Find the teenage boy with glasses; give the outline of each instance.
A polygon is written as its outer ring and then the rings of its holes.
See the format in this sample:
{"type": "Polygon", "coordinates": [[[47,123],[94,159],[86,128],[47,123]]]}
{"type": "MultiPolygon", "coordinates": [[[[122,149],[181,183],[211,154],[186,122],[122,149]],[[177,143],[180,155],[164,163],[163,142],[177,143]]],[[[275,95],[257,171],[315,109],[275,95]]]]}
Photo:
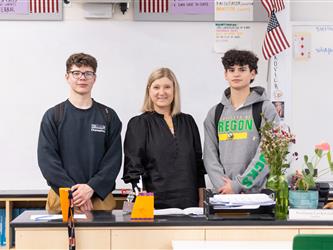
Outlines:
{"type": "Polygon", "coordinates": [[[51,108],[44,114],[41,124],[38,145],[38,163],[44,177],[51,188],[48,194],[46,209],[50,211],[60,212],[60,205],[58,188],[63,187],[70,187],[73,192],[74,206],[81,211],[100,210],[112,210],[115,206],[115,201],[111,193],[115,186],[115,181],[121,166],[122,157],[121,136],[121,122],[114,110],[95,101],[90,95],[96,79],[97,60],[93,57],[83,53],[70,55],[67,61],[65,78],[70,86],[69,99],[51,108]]]}

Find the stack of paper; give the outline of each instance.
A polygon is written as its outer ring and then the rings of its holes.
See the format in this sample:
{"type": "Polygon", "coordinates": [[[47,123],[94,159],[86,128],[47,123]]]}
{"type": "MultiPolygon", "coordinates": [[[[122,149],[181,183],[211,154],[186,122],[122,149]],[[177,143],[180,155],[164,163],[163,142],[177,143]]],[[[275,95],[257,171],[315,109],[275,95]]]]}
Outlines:
{"type": "Polygon", "coordinates": [[[214,206],[214,208],[220,208],[229,209],[227,208],[234,209],[232,208],[239,209],[255,209],[260,207],[261,206],[267,206],[275,204],[275,201],[269,196],[265,194],[221,194],[215,195],[209,199],[210,204],[216,205],[217,207],[214,206]]]}

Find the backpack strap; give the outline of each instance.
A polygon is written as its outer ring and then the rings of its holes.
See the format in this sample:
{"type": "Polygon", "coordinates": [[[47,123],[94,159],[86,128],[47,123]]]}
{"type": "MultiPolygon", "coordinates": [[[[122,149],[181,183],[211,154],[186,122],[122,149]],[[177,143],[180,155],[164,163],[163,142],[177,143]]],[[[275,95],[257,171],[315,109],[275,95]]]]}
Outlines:
{"type": "Polygon", "coordinates": [[[97,105],[99,109],[103,115],[105,119],[108,129],[109,128],[111,121],[111,115],[110,111],[108,107],[100,103],[96,102],[97,105]]]}
{"type": "Polygon", "coordinates": [[[98,108],[103,115],[105,119],[106,123],[105,135],[105,144],[108,149],[109,145],[107,138],[109,134],[109,130],[111,125],[111,113],[108,107],[100,103],[96,102],[98,108]]]}
{"type": "Polygon", "coordinates": [[[65,101],[58,104],[53,108],[55,108],[54,117],[53,115],[54,122],[57,128],[59,127],[61,121],[62,121],[64,114],[64,110],[65,102],[65,101]]]}
{"type": "Polygon", "coordinates": [[[217,143],[217,151],[218,161],[222,167],[222,169],[225,175],[225,170],[222,164],[221,163],[220,159],[219,142],[219,141],[218,124],[224,108],[224,105],[221,103],[220,103],[216,106],[214,120],[217,143]]]}
{"type": "Polygon", "coordinates": [[[255,125],[257,130],[259,134],[260,137],[261,135],[261,134],[260,130],[262,118],[262,111],[263,101],[255,103],[252,106],[252,114],[255,125]]]}
{"type": "Polygon", "coordinates": [[[219,143],[218,127],[218,124],[224,108],[224,105],[221,103],[220,103],[216,106],[214,120],[216,136],[218,143],[219,143]]]}

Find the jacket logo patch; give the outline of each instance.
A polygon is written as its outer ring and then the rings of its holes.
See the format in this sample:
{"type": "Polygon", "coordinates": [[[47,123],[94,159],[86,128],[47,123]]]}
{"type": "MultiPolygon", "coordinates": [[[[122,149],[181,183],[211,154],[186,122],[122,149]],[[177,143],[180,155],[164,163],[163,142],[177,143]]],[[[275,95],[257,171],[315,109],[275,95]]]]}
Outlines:
{"type": "Polygon", "coordinates": [[[105,133],[106,126],[105,125],[97,124],[91,124],[91,131],[94,132],[98,132],[105,133]]]}

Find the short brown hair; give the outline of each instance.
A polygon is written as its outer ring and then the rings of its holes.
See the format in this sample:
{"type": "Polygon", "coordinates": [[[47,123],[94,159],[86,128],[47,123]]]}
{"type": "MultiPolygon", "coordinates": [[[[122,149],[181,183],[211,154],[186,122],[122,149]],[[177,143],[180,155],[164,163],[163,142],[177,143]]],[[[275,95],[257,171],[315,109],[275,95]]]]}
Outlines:
{"type": "Polygon", "coordinates": [[[83,53],[76,53],[74,54],[73,54],[67,59],[66,64],[66,72],[69,72],[71,69],[73,65],[74,65],[78,67],[86,66],[90,66],[92,68],[95,73],[97,69],[97,62],[96,58],[90,55],[83,53]]]}
{"type": "Polygon", "coordinates": [[[149,89],[154,81],[160,79],[164,77],[168,78],[169,80],[173,82],[174,90],[174,98],[171,104],[171,115],[173,116],[180,113],[180,94],[179,85],[176,77],[174,73],[168,68],[160,68],[158,69],[153,71],[150,75],[148,79],[146,88],[145,92],[144,103],[142,109],[143,112],[149,112],[154,111],[154,106],[149,95],[149,89]]]}

